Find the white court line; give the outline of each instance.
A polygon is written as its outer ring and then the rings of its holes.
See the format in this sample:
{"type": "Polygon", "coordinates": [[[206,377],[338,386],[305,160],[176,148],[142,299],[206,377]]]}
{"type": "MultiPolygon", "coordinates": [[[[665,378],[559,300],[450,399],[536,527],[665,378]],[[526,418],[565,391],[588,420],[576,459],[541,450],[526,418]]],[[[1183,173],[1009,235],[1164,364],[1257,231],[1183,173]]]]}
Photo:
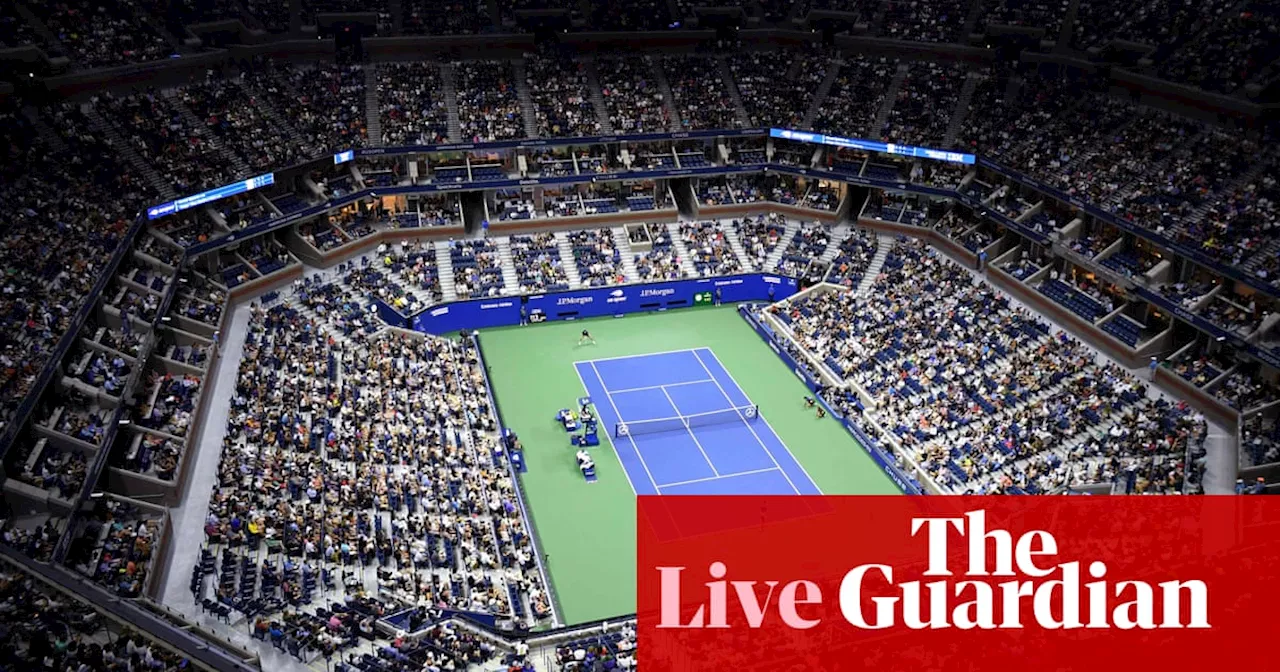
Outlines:
{"type": "MultiPolygon", "coordinates": [[[[592,364],[599,362],[613,361],[639,358],[658,355],[676,354],[688,352],[694,352],[694,349],[687,348],[685,349],[664,351],[644,353],[620,356],[578,361],[573,364],[592,364]]],[[[604,379],[601,379],[602,384],[604,379]]]]}
{"type": "MultiPolygon", "coordinates": [[[[774,456],[756,432],[754,428],[751,424],[742,414],[740,410],[738,412],[740,418],[744,424],[753,435],[762,449],[764,450],[777,469],[782,472],[784,477],[797,495],[801,494],[799,490],[786,472],[782,469],[774,456]]],[[[734,402],[717,379],[715,382],[716,386],[729,404],[731,408],[737,408],[734,402]]],[[[714,375],[702,360],[696,350],[694,353],[695,357],[709,377],[714,379],[714,375]]],[[[738,390],[745,392],[739,385],[738,390]]],[[[759,417],[758,411],[756,416],[759,417]]],[[[722,364],[720,368],[724,368],[722,364]]],[[[735,386],[737,385],[735,380],[735,386]]]]}
{"type": "MultiPolygon", "coordinates": [[[[685,430],[690,436],[716,477],[721,476],[701,444],[696,437],[696,433],[691,429],[685,420],[683,422],[685,430]]],[[[662,390],[664,395],[668,400],[677,416],[680,416],[680,410],[664,386],[662,390]]]]}
{"type": "MultiPolygon", "coordinates": [[[[632,482],[630,474],[622,460],[614,444],[614,451],[615,459],[617,459],[620,467],[628,481],[629,485],[633,491],[633,495],[638,495],[638,492],[635,487],[634,482],[632,482]]],[[[584,392],[589,397],[591,393],[585,382],[580,371],[575,364],[574,369],[578,376],[583,388],[584,392]]],[[[609,437],[612,446],[616,439],[612,437],[609,437]]],[[[634,446],[634,441],[633,443],[633,448],[638,456],[639,452],[634,446]]],[[[660,494],[655,483],[654,485],[655,491],[660,494]]],[[[652,476],[650,476],[650,480],[652,481],[652,476]]]]}
{"type": "MultiPolygon", "coordinates": [[[[642,391],[689,385],[709,383],[714,383],[713,379],[700,380],[674,383],[663,385],[655,385],[613,390],[609,390],[610,394],[616,394],[642,391]]],[[[676,413],[679,414],[678,408],[676,413]]]]}
{"type": "MultiPolygon", "coordinates": [[[[779,442],[788,453],[793,461],[801,470],[819,495],[823,494],[821,489],[807,471],[804,466],[796,456],[786,446],[781,437],[772,427],[764,416],[758,413],[757,417],[764,422],[772,434],[777,438],[779,442]]],[[[738,383],[729,370],[718,358],[714,351],[709,348],[702,348],[707,351],[729,377],[731,382],[745,395],[745,389],[738,383]]],[[[695,356],[701,364],[701,359],[695,350],[695,356]]],[[[711,373],[704,363],[702,368],[706,369],[709,375],[711,373]]],[[[772,454],[766,446],[765,450],[769,453],[771,458],[773,458],[772,454]]],[[[747,423],[749,428],[751,423],[747,423]]],[[[783,470],[784,475],[787,473],[783,470]]],[[[775,458],[774,462],[777,463],[775,458]]]]}
{"type": "MultiPolygon", "coordinates": [[[[641,452],[633,437],[628,433],[627,438],[654,488],[655,493],[660,494],[657,484],[645,462],[641,452]]],[[[617,418],[619,423],[625,424],[625,420],[621,415],[594,363],[592,361],[591,366],[617,418]]],[[[635,492],[634,485],[632,483],[633,492],[635,492]]],[[[620,454],[618,457],[621,465],[620,454]]],[[[623,467],[625,472],[625,464],[623,467]]],[[[586,389],[585,382],[584,389],[586,389]]]]}
{"type": "Polygon", "coordinates": [[[739,476],[756,474],[777,471],[781,471],[780,468],[766,468],[728,474],[718,476],[695,479],[665,484],[657,487],[665,488],[718,480],[724,480],[739,476]]]}

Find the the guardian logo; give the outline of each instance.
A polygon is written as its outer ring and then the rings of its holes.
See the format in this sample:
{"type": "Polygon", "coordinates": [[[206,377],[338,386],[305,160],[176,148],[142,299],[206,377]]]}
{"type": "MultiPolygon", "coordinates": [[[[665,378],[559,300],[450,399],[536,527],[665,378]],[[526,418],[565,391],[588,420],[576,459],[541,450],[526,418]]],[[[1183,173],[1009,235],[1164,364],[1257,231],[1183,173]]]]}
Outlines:
{"type": "Polygon", "coordinates": [[[509,308],[515,304],[511,301],[502,301],[494,303],[482,303],[480,307],[483,310],[503,308],[509,308]]]}
{"type": "Polygon", "coordinates": [[[643,289],[639,298],[648,298],[653,297],[657,298],[670,296],[675,294],[676,290],[673,288],[662,288],[658,289],[643,289]]]}
{"type": "Polygon", "coordinates": [[[623,289],[617,289],[612,291],[606,301],[611,304],[625,302],[627,298],[623,289]]]}
{"type": "Polygon", "coordinates": [[[594,298],[590,296],[582,296],[580,297],[563,297],[558,299],[556,304],[557,306],[582,305],[593,303],[594,298]]]}
{"type": "MultiPolygon", "coordinates": [[[[1017,537],[1003,529],[986,530],[985,511],[977,510],[958,517],[912,518],[910,536],[925,535],[928,543],[926,576],[937,580],[895,582],[893,565],[865,564],[850,569],[838,584],[838,605],[843,619],[857,629],[880,630],[902,626],[914,630],[953,628],[968,630],[1043,628],[1048,630],[1085,629],[1208,629],[1208,588],[1202,580],[1169,580],[1154,584],[1139,580],[1107,581],[1108,568],[1104,562],[1055,562],[1059,547],[1051,532],[1035,529],[1017,537]],[[949,560],[949,543],[955,536],[967,541],[967,567],[954,567],[949,560]],[[1082,573],[1095,580],[1081,584],[1082,573]]],[[[690,614],[681,614],[681,567],[655,567],[660,575],[660,628],[695,629],[759,628],[769,618],[777,618],[793,629],[810,629],[821,623],[810,606],[825,602],[820,584],[809,580],[723,580],[729,569],[717,560],[708,567],[707,599],[690,614]],[[729,622],[729,600],[736,600],[735,616],[740,613],[742,622],[729,622]]]]}
{"type": "Polygon", "coordinates": [[[438,317],[447,314],[449,311],[449,306],[433,309],[429,314],[433,317],[438,317]]]}

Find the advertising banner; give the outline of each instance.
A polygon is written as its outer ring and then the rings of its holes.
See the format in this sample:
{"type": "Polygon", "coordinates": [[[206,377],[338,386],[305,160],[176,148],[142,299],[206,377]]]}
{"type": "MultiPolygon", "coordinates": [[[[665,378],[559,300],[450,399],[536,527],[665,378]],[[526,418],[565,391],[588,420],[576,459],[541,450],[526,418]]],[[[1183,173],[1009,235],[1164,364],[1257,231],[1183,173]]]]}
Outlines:
{"type": "MultiPolygon", "coordinates": [[[[723,303],[773,299],[781,300],[799,291],[796,279],[782,276],[759,274],[744,275],[605,287],[532,295],[527,297],[525,306],[531,322],[580,319],[613,316],[714,304],[717,291],[723,303]]],[[[519,324],[522,300],[517,296],[456,302],[429,309],[411,318],[414,329],[428,333],[439,334],[455,332],[461,329],[478,329],[519,324]]]]}
{"type": "Polygon", "coordinates": [[[1264,497],[706,497],[640,496],[637,505],[639,668],[664,671],[760,669],[935,671],[1201,669],[1227,651],[1248,651],[1280,635],[1280,622],[1270,616],[1280,595],[1280,572],[1275,561],[1280,549],[1280,499],[1264,497]]]}

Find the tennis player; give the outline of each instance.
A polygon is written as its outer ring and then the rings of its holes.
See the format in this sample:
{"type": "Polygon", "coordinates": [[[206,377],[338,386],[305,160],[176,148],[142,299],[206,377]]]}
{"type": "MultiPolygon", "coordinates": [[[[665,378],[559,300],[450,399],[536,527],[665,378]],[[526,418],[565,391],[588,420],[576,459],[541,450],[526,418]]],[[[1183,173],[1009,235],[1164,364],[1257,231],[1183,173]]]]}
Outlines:
{"type": "Polygon", "coordinates": [[[579,346],[585,343],[589,342],[594,345],[597,344],[594,338],[592,337],[587,329],[584,329],[581,333],[580,341],[579,339],[578,344],[579,346]]]}

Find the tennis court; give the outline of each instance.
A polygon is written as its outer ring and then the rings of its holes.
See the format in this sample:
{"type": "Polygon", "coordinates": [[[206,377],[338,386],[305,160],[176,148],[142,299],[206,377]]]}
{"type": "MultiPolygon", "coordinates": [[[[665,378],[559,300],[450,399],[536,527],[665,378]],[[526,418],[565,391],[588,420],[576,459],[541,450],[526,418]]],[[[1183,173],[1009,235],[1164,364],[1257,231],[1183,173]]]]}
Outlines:
{"type": "Polygon", "coordinates": [[[602,430],[609,433],[629,483],[636,494],[822,494],[764,417],[768,410],[755,406],[710,348],[701,348],[578,361],[573,364],[600,418],[602,430]]]}

